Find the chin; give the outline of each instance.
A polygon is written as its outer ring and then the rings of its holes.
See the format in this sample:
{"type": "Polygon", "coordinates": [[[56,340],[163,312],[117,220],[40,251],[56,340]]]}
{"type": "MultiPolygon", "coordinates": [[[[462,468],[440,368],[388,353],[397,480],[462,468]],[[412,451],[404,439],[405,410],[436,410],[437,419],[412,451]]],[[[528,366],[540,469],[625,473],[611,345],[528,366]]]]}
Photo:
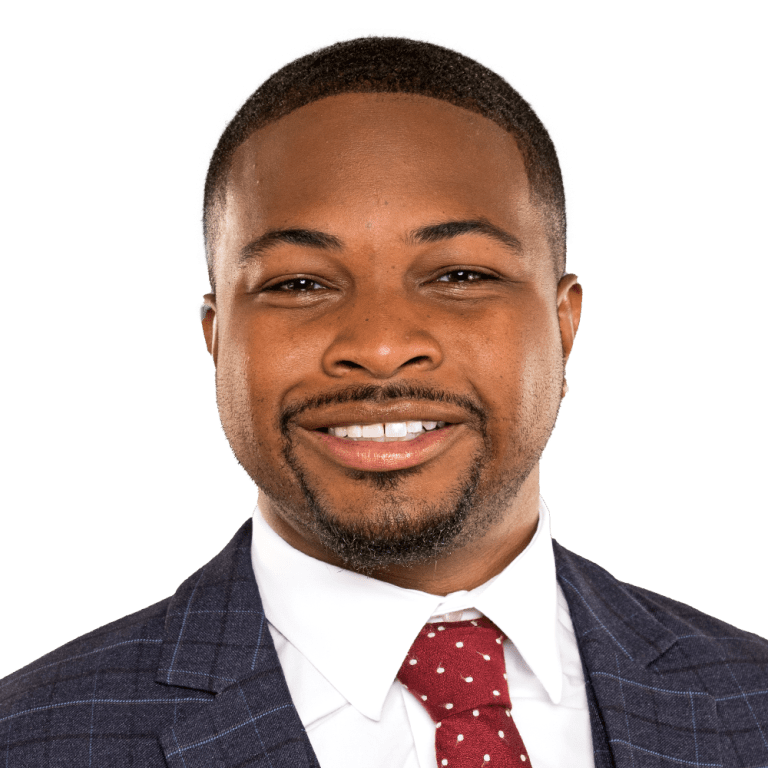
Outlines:
{"type": "MultiPolygon", "coordinates": [[[[486,464],[482,452],[475,455],[468,470],[463,473],[461,479],[437,498],[417,499],[402,487],[407,479],[419,474],[419,467],[391,472],[361,473],[357,481],[367,486],[361,495],[375,498],[375,502],[354,505],[337,500],[338,494],[326,492],[319,481],[296,464],[294,455],[289,450],[287,457],[304,497],[300,524],[350,570],[367,574],[390,566],[407,566],[427,563],[444,557],[479,537],[502,518],[528,475],[530,468],[510,485],[509,480],[495,490],[483,490],[483,468],[486,464]]],[[[296,512],[273,500],[284,513],[296,519],[296,512]]]]}

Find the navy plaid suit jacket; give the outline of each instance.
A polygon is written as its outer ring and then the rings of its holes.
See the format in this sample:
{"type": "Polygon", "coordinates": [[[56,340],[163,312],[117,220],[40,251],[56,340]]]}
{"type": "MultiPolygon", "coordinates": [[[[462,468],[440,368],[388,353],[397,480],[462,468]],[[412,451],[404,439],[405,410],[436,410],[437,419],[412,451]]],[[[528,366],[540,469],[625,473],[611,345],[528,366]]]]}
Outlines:
{"type": "MultiPolygon", "coordinates": [[[[7,768],[73,768],[119,766],[186,768],[306,768],[319,766],[292,702],[268,631],[250,561],[251,521],[243,526],[225,550],[183,584],[172,598],[90,633],[0,681],[0,766],[7,768]]],[[[597,768],[640,768],[768,766],[768,642],[666,598],[619,582],[599,567],[554,544],[558,577],[568,601],[584,666],[597,768]]]]}

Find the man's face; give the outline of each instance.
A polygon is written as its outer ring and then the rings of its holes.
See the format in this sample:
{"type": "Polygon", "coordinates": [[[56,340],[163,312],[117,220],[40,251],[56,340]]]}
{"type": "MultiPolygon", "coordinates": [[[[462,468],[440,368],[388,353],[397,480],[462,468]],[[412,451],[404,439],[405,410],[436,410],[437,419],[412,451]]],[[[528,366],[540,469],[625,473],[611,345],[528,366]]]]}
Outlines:
{"type": "Polygon", "coordinates": [[[239,461],[267,497],[270,522],[296,546],[318,557],[365,570],[439,557],[503,528],[534,471],[554,424],[561,397],[564,357],[570,349],[573,328],[561,336],[561,325],[571,323],[570,300],[579,292],[574,279],[555,280],[543,214],[531,199],[522,158],[512,137],[486,118],[435,99],[402,95],[344,94],[309,104],[255,133],[235,154],[216,254],[217,292],[203,326],[217,369],[217,396],[223,428],[239,461]],[[384,439],[369,437],[380,423],[386,425],[384,439]]]}

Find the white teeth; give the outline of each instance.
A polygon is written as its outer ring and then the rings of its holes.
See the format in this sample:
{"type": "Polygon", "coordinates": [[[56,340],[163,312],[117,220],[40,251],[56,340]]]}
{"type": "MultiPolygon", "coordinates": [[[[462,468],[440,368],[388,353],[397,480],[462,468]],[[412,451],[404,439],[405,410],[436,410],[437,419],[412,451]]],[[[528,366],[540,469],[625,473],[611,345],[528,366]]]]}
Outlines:
{"type": "Polygon", "coordinates": [[[329,434],[336,437],[372,440],[378,442],[386,442],[392,440],[411,440],[428,431],[447,426],[446,422],[426,421],[408,421],[404,422],[394,422],[364,425],[352,425],[328,428],[329,434]]]}
{"type": "Polygon", "coordinates": [[[408,432],[407,426],[405,422],[397,422],[395,423],[385,423],[384,428],[385,437],[405,437],[408,432]]]}

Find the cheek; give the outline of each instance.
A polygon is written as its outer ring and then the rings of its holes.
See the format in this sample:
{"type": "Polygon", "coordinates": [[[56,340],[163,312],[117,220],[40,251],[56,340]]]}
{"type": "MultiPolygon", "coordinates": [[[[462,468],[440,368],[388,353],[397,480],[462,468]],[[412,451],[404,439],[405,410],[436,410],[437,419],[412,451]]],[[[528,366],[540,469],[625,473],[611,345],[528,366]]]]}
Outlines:
{"type": "Polygon", "coordinates": [[[557,363],[558,336],[556,326],[537,316],[536,312],[521,307],[515,311],[502,308],[485,314],[472,326],[470,334],[468,324],[464,325],[463,332],[456,333],[452,346],[476,385],[496,402],[504,392],[511,402],[517,399],[514,395],[557,363]]]}
{"type": "Polygon", "coordinates": [[[274,442],[279,436],[279,414],[299,385],[319,369],[320,355],[309,334],[255,317],[242,319],[231,325],[231,333],[227,334],[220,345],[217,374],[217,387],[220,401],[226,404],[229,422],[239,422],[242,432],[250,422],[250,436],[258,434],[259,438],[274,442]]]}
{"type": "Polygon", "coordinates": [[[258,442],[255,438],[259,422],[259,414],[267,412],[266,403],[262,395],[254,389],[250,381],[250,360],[248,355],[232,349],[220,348],[216,377],[216,389],[219,412],[223,428],[228,439],[239,460],[243,462],[245,453],[255,455],[258,442]]]}
{"type": "Polygon", "coordinates": [[[489,419],[488,432],[495,450],[504,451],[501,444],[510,440],[510,431],[515,432],[515,440],[539,428],[548,429],[556,416],[562,377],[562,354],[558,327],[549,320],[547,314],[541,315],[529,308],[527,312],[499,311],[485,318],[480,332],[465,337],[457,345],[457,352],[463,357],[465,374],[486,407],[489,419]]]}

